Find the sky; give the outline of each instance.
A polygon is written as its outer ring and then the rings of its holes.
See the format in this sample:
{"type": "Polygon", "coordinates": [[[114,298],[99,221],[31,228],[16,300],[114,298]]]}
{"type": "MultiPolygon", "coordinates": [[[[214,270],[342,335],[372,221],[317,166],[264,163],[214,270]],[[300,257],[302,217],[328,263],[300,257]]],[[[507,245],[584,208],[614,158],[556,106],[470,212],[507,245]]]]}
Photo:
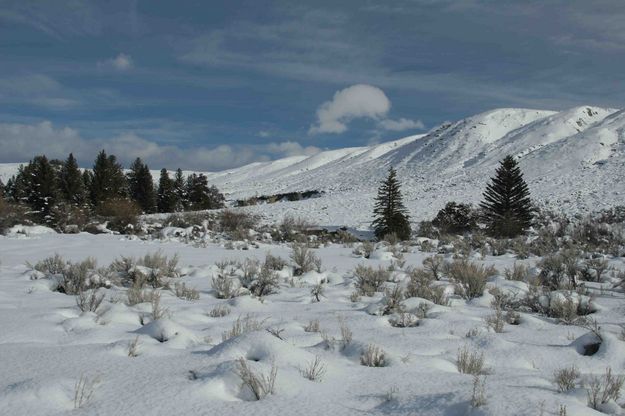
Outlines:
{"type": "Polygon", "coordinates": [[[23,162],[42,152],[52,158],[63,158],[73,151],[82,166],[88,167],[102,147],[126,164],[136,157],[144,159],[152,169],[174,168],[214,171],[284,157],[314,154],[325,149],[367,145],[426,132],[443,122],[458,119],[501,106],[559,110],[581,105],[622,108],[625,100],[625,0],[401,0],[289,1],[243,0],[106,0],[0,0],[0,162],[23,162]]]}

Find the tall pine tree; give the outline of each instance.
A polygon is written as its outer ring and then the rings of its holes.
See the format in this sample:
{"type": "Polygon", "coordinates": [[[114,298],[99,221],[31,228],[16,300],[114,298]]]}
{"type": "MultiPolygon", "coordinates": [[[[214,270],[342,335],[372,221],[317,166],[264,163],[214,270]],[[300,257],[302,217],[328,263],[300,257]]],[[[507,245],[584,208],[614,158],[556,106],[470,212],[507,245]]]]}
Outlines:
{"type": "Polygon", "coordinates": [[[403,203],[399,183],[396,176],[396,172],[391,166],[388,176],[379,187],[374,208],[374,220],[372,224],[376,236],[379,240],[383,239],[386,235],[394,234],[401,240],[406,240],[410,238],[411,230],[407,210],[403,203]]]}
{"type": "Polygon", "coordinates": [[[67,202],[76,206],[83,206],[86,201],[86,189],[82,174],[79,169],[77,162],[72,153],[71,152],[62,166],[59,175],[59,185],[62,197],[67,202]]]}
{"type": "Polygon", "coordinates": [[[158,212],[165,213],[170,213],[176,211],[178,198],[174,188],[174,181],[170,178],[167,170],[163,168],[160,173],[157,195],[157,204],[158,212]]]}
{"type": "Polygon", "coordinates": [[[188,195],[184,176],[182,171],[179,167],[176,172],[173,185],[176,196],[176,206],[174,210],[178,212],[188,210],[189,204],[188,195]]]}
{"type": "Polygon", "coordinates": [[[107,156],[106,152],[103,150],[97,155],[90,180],[90,195],[93,205],[97,206],[104,201],[108,199],[122,198],[128,196],[127,182],[121,166],[114,155],[107,156]]]}
{"type": "Polygon", "coordinates": [[[483,218],[490,232],[495,236],[511,238],[523,233],[531,226],[533,215],[533,208],[528,187],[523,178],[522,172],[514,158],[508,154],[501,162],[495,174],[483,195],[484,199],[479,205],[483,210],[483,218]]]}
{"type": "Polygon", "coordinates": [[[136,158],[130,167],[130,171],[127,176],[130,195],[132,199],[136,202],[144,213],[154,213],[156,206],[156,197],[154,187],[153,179],[148,166],[142,162],[141,158],[136,158]]]}
{"type": "Polygon", "coordinates": [[[53,207],[56,202],[58,193],[57,173],[46,157],[47,156],[36,156],[28,165],[21,170],[19,174],[22,178],[16,178],[23,188],[20,192],[24,192],[20,199],[28,204],[39,221],[49,224],[54,222],[51,213],[53,207]]]}
{"type": "Polygon", "coordinates": [[[203,174],[194,174],[187,176],[187,190],[189,205],[189,209],[194,210],[202,210],[223,208],[225,199],[215,186],[208,187],[208,178],[203,174]]]}

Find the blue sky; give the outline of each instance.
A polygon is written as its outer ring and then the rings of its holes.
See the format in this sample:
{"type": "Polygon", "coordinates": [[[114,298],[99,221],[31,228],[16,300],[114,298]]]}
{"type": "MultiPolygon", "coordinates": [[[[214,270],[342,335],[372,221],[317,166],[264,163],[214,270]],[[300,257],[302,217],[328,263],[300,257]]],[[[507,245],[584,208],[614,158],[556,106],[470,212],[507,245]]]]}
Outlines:
{"type": "Polygon", "coordinates": [[[424,132],[444,121],[457,119],[496,107],[520,107],[562,109],[583,104],[623,108],[625,90],[625,2],[619,0],[569,0],[529,1],[505,0],[285,1],[115,0],[103,2],[71,0],[0,0],[0,162],[24,161],[39,153],[61,158],[72,150],[87,167],[100,147],[118,155],[124,163],[139,155],[153,167],[219,170],[261,160],[318,152],[322,149],[364,145],[424,132]]]}

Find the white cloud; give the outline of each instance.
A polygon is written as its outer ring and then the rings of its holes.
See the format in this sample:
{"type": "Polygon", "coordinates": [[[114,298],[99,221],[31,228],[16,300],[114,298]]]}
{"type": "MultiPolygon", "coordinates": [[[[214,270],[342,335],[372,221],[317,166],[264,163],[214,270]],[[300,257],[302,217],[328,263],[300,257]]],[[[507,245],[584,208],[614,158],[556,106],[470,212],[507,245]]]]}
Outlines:
{"type": "Polygon", "coordinates": [[[65,159],[70,152],[76,156],[82,166],[90,166],[99,150],[104,149],[110,154],[115,154],[126,167],[135,157],[140,157],[154,169],[166,168],[173,169],[178,167],[191,170],[210,171],[222,170],[240,166],[250,163],[297,155],[313,155],[321,150],[313,146],[304,146],[292,141],[259,145],[221,145],[214,147],[201,146],[185,148],[172,145],[164,145],[141,137],[131,132],[104,139],[88,139],[81,137],[78,131],[69,127],[57,128],[49,120],[32,124],[8,123],[0,123],[0,163],[26,162],[39,154],[44,154],[51,158],[65,159]]]}
{"type": "Polygon", "coordinates": [[[103,61],[99,62],[98,66],[102,68],[111,68],[118,71],[126,71],[131,69],[135,66],[132,58],[130,55],[123,53],[119,53],[116,57],[103,61]]]}
{"type": "Polygon", "coordinates": [[[370,85],[362,84],[357,84],[336,92],[332,100],[324,103],[317,109],[317,120],[316,124],[312,125],[309,130],[309,134],[326,133],[341,133],[347,131],[347,123],[353,119],[358,118],[365,118],[378,119],[386,115],[390,109],[391,103],[385,93],[379,88],[370,85]]]}
{"type": "Polygon", "coordinates": [[[412,129],[424,129],[425,127],[424,123],[420,120],[412,120],[404,118],[401,118],[397,120],[388,119],[382,120],[378,123],[380,127],[386,130],[393,131],[402,131],[412,129]]]}

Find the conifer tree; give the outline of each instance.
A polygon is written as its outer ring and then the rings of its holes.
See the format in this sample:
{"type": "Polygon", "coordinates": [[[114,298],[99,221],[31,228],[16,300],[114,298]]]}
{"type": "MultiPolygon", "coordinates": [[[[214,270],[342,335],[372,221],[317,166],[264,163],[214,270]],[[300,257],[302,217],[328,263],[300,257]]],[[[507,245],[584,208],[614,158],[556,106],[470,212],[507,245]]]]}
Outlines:
{"type": "Polygon", "coordinates": [[[189,204],[189,209],[196,210],[217,209],[223,207],[225,198],[218,190],[215,186],[208,188],[208,178],[203,174],[194,174],[187,176],[187,192],[189,204]]]}
{"type": "Polygon", "coordinates": [[[495,236],[512,238],[526,231],[531,225],[534,210],[530,199],[529,190],[518,164],[512,156],[508,155],[501,162],[495,174],[483,195],[484,199],[479,205],[483,210],[483,218],[490,232],[495,236]]]}
{"type": "Polygon", "coordinates": [[[20,199],[28,204],[33,211],[38,220],[47,223],[52,223],[51,211],[57,199],[58,191],[57,174],[53,167],[45,156],[36,156],[27,166],[20,170],[19,177],[17,181],[22,188],[18,191],[22,194],[20,199]]]}
{"type": "Polygon", "coordinates": [[[103,149],[98,155],[95,161],[90,182],[90,195],[93,205],[96,206],[107,199],[122,198],[128,195],[127,182],[122,170],[122,166],[118,162],[114,155],[107,156],[106,152],[103,149]]]}
{"type": "Polygon", "coordinates": [[[155,211],[156,201],[153,179],[148,166],[142,162],[141,158],[136,158],[130,167],[130,171],[127,176],[130,196],[139,206],[144,213],[152,213],[155,211]]]}
{"type": "Polygon", "coordinates": [[[82,206],[86,201],[86,189],[82,174],[79,169],[77,162],[72,153],[71,152],[62,166],[59,175],[59,185],[61,194],[64,200],[69,203],[76,206],[82,206]]]}
{"type": "Polygon", "coordinates": [[[178,199],[174,187],[174,181],[170,178],[167,170],[163,168],[160,174],[157,196],[157,204],[158,212],[165,213],[170,213],[176,211],[176,208],[178,199]]]}
{"type": "Polygon", "coordinates": [[[179,167],[176,172],[173,185],[176,196],[176,202],[175,211],[179,212],[188,209],[189,204],[187,191],[185,179],[182,171],[179,167]]]}
{"type": "Polygon", "coordinates": [[[407,211],[403,203],[399,183],[396,177],[396,171],[391,167],[387,178],[382,183],[378,189],[377,195],[375,199],[373,226],[376,238],[381,239],[390,234],[394,234],[401,240],[406,240],[410,238],[411,231],[407,211]]]}

